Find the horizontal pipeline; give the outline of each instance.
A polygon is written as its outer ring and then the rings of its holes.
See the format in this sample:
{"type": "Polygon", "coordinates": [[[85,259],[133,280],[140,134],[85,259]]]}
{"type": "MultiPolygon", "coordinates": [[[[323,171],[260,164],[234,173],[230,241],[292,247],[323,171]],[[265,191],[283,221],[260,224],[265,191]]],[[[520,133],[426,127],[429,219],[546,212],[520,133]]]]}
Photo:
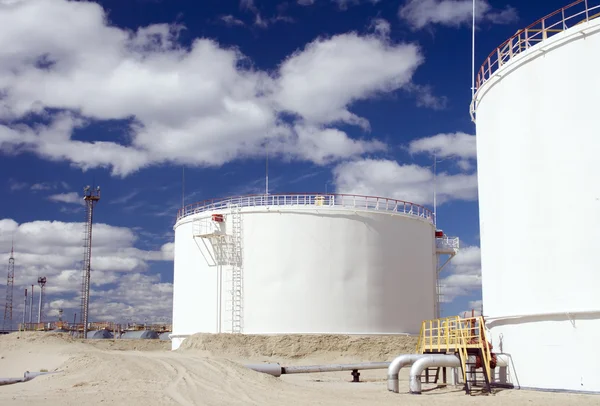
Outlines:
{"type": "Polygon", "coordinates": [[[8,385],[17,383],[24,382],[31,380],[38,376],[43,375],[57,373],[62,371],[52,372],[32,372],[26,371],[28,372],[25,372],[22,378],[0,378],[0,386],[4,385],[8,385]]]}
{"type": "Polygon", "coordinates": [[[368,363],[341,364],[319,365],[295,366],[282,367],[279,363],[248,364],[246,367],[255,371],[269,374],[278,377],[284,374],[313,373],[324,372],[352,371],[359,370],[388,369],[390,362],[372,362],[368,363]]]}

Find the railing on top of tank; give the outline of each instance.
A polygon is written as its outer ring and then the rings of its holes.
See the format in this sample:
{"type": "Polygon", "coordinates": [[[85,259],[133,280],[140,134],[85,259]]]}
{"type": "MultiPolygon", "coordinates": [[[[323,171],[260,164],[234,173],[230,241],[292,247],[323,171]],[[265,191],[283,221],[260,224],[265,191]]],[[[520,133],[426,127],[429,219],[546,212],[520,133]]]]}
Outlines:
{"type": "Polygon", "coordinates": [[[475,90],[479,89],[494,73],[498,69],[504,64],[519,54],[551,36],[574,26],[600,17],[600,0],[578,0],[544,17],[525,28],[520,30],[510,38],[493,51],[483,63],[477,75],[475,90]]]}
{"type": "Polygon", "coordinates": [[[449,250],[447,249],[454,250],[458,250],[459,248],[459,238],[457,237],[453,237],[445,236],[440,238],[436,238],[436,248],[440,249],[449,250]]]}
{"type": "Polygon", "coordinates": [[[287,206],[308,206],[341,207],[380,211],[398,212],[426,219],[435,224],[432,211],[420,205],[409,202],[388,198],[356,195],[338,194],[324,194],[314,193],[312,194],[283,194],[261,195],[250,195],[208,200],[188,205],[178,211],[176,220],[202,212],[229,208],[236,205],[242,207],[287,206]]]}

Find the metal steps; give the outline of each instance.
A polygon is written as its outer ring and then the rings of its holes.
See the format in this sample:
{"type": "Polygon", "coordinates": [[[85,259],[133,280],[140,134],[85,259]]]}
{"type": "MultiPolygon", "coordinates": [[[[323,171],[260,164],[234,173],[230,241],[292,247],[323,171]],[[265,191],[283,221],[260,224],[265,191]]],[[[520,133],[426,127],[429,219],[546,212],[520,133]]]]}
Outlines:
{"type": "MultiPolygon", "coordinates": [[[[491,388],[490,384],[492,375],[491,371],[495,365],[485,331],[485,323],[483,317],[476,317],[462,318],[458,316],[423,321],[416,352],[422,354],[435,353],[455,354],[460,358],[463,378],[466,393],[471,394],[477,391],[491,393],[491,388]]],[[[437,383],[439,376],[439,367],[434,382],[430,382],[429,369],[424,372],[427,383],[437,383]]]]}
{"type": "Polygon", "coordinates": [[[469,356],[469,362],[465,362],[466,376],[464,389],[466,394],[472,395],[476,393],[491,393],[490,380],[486,372],[486,368],[477,365],[482,363],[472,359],[480,356],[480,361],[483,355],[480,350],[478,354],[469,356]]]}
{"type": "Polygon", "coordinates": [[[437,384],[438,383],[441,367],[435,367],[433,368],[426,368],[420,378],[421,378],[421,383],[433,384],[437,384]]]}

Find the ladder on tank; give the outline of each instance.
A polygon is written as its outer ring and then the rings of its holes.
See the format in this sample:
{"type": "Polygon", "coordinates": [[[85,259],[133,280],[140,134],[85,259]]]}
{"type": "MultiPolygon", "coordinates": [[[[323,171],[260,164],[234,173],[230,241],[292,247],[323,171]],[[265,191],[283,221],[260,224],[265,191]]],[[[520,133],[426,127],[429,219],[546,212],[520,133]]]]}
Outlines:
{"type": "Polygon", "coordinates": [[[243,268],[242,235],[242,218],[240,205],[236,204],[230,205],[231,213],[232,229],[231,252],[231,295],[229,304],[231,308],[231,333],[242,333],[243,329],[243,268]]]}
{"type": "Polygon", "coordinates": [[[441,285],[440,274],[446,265],[456,256],[459,251],[460,242],[458,237],[452,237],[446,236],[442,230],[435,230],[436,256],[436,296],[434,305],[436,318],[441,318],[441,303],[443,298],[443,294],[441,285]],[[441,256],[448,255],[444,262],[441,261],[441,256]]]}
{"type": "MultiPolygon", "coordinates": [[[[488,340],[485,330],[485,323],[483,317],[477,317],[463,318],[456,316],[423,321],[416,352],[422,354],[454,354],[460,359],[465,392],[472,395],[480,382],[484,385],[480,387],[482,392],[491,393],[492,370],[496,367],[496,356],[491,351],[491,345],[488,340]]],[[[434,376],[437,383],[439,369],[434,376]]],[[[426,381],[431,384],[427,376],[426,381]]]]}

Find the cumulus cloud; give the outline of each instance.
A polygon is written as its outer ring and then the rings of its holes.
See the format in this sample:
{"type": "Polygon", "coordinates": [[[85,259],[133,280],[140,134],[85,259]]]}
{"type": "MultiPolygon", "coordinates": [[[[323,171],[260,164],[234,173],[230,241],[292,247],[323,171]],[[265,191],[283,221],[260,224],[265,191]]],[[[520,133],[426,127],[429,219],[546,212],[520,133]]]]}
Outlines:
{"type": "MultiPolygon", "coordinates": [[[[481,257],[480,248],[476,246],[462,247],[459,252],[449,264],[450,271],[448,275],[441,278],[440,283],[443,302],[452,302],[456,297],[469,295],[481,291],[481,257]]],[[[477,306],[472,306],[477,310],[477,306]]],[[[445,269],[442,273],[446,273],[445,269]]]]}
{"type": "Polygon", "coordinates": [[[434,154],[441,158],[451,157],[468,158],[476,158],[476,136],[460,132],[454,133],[442,133],[434,136],[413,140],[409,145],[409,151],[412,153],[424,153],[434,154]]]}
{"type": "Polygon", "coordinates": [[[225,15],[220,17],[220,20],[224,22],[226,25],[233,26],[245,26],[245,23],[232,15],[225,15]]]}
{"type": "MultiPolygon", "coordinates": [[[[433,203],[433,173],[431,168],[423,167],[413,164],[402,165],[395,161],[387,160],[363,159],[343,163],[336,166],[333,171],[336,189],[340,193],[371,195],[394,198],[420,204],[428,205],[433,203]]],[[[436,183],[437,203],[441,204],[451,200],[475,200],[477,196],[477,174],[450,174],[442,172],[437,174],[436,183]]]]}
{"type": "Polygon", "coordinates": [[[39,192],[59,189],[61,188],[65,189],[69,189],[69,185],[64,181],[56,182],[41,182],[30,184],[26,182],[20,182],[10,177],[8,181],[9,185],[9,189],[12,191],[16,191],[26,189],[28,189],[34,192],[39,192]]]}
{"type": "Polygon", "coordinates": [[[422,107],[429,108],[435,110],[443,110],[447,107],[448,99],[446,96],[439,96],[435,95],[433,91],[432,86],[428,85],[421,85],[413,83],[407,86],[405,90],[415,95],[416,95],[417,106],[422,107]]]}
{"type": "Polygon", "coordinates": [[[416,154],[425,153],[431,156],[435,155],[436,159],[441,158],[457,158],[459,167],[466,171],[473,168],[476,158],[476,136],[460,132],[455,133],[443,133],[428,137],[415,140],[409,143],[408,149],[411,154],[416,154]]]}
{"type": "Polygon", "coordinates": [[[469,317],[472,315],[477,316],[482,316],[482,312],[481,312],[483,304],[481,299],[477,300],[472,300],[468,302],[467,309],[459,313],[460,316],[465,317],[469,317]]]}
{"type": "Polygon", "coordinates": [[[390,23],[386,20],[382,18],[374,18],[371,23],[370,26],[373,31],[378,34],[385,37],[389,36],[389,35],[391,31],[391,27],[390,23]]]}
{"type": "Polygon", "coordinates": [[[56,202],[75,204],[83,204],[83,197],[75,192],[71,192],[67,193],[63,193],[51,195],[47,198],[50,200],[56,202]]]}
{"type": "Polygon", "coordinates": [[[307,121],[324,124],[338,122],[343,122],[368,127],[368,122],[347,110],[350,103],[372,97],[379,93],[391,92],[409,84],[415,69],[423,62],[423,58],[417,46],[413,44],[391,44],[385,36],[370,36],[362,37],[354,33],[337,35],[328,39],[320,38],[307,45],[304,49],[293,54],[280,67],[275,100],[283,110],[298,114],[307,121]]]}
{"type": "MultiPolygon", "coordinates": [[[[93,298],[91,312],[91,318],[111,320],[132,313],[134,307],[140,310],[137,314],[142,318],[166,317],[170,311],[172,285],[160,281],[160,275],[148,273],[149,263],[156,261],[172,262],[174,244],[170,242],[164,244],[156,250],[142,250],[135,247],[138,237],[131,229],[96,223],[93,230],[92,284],[93,298]],[[122,309],[124,313],[114,312],[108,319],[110,309],[122,309]],[[151,296],[158,292],[160,296],[151,296]],[[125,295],[128,290],[131,296],[125,295]]],[[[80,294],[82,271],[84,224],[55,221],[34,221],[20,224],[11,219],[0,219],[0,257],[8,259],[13,237],[15,245],[15,292],[21,292],[32,284],[36,285],[38,276],[47,276],[47,305],[44,311],[49,316],[56,315],[59,307],[64,309],[66,313],[79,313],[80,294]]],[[[18,306],[15,313],[22,312],[21,300],[15,302],[18,306]]]]}
{"type": "MultiPolygon", "coordinates": [[[[437,24],[452,27],[458,27],[462,25],[466,25],[470,26],[472,22],[472,0],[407,0],[399,8],[398,14],[401,19],[407,22],[412,29],[416,30],[421,29],[429,25],[437,24]]],[[[476,0],[475,16],[478,21],[487,21],[497,24],[504,24],[511,23],[517,20],[518,16],[516,11],[513,7],[509,6],[499,10],[492,7],[487,0],[476,0]]]]}
{"type": "MultiPolygon", "coordinates": [[[[313,162],[322,165],[331,163],[345,157],[351,157],[360,155],[371,152],[382,151],[386,149],[386,144],[376,140],[370,141],[349,139],[344,132],[334,128],[326,128],[314,126],[298,125],[294,129],[297,136],[294,143],[293,154],[297,156],[304,156],[311,153],[313,162]]],[[[275,145],[274,143],[273,147],[280,151],[289,146],[286,144],[275,145]]]]}
{"type": "MultiPolygon", "coordinates": [[[[366,3],[377,4],[382,0],[329,0],[333,3],[337,5],[340,10],[345,10],[349,8],[349,6],[357,5],[362,3],[366,3]]],[[[297,0],[297,4],[304,6],[309,6],[314,4],[317,0],[297,0]]]]}
{"type": "MultiPolygon", "coordinates": [[[[188,48],[178,43],[179,33],[185,28],[179,25],[155,24],[132,31],[111,26],[101,6],[92,2],[71,2],[64,0],[24,0],[13,4],[2,3],[0,15],[0,122],[0,151],[6,154],[31,152],[49,160],[66,161],[81,169],[108,167],[114,175],[125,176],[150,165],[172,163],[200,166],[218,166],[239,158],[262,156],[264,143],[269,140],[288,145],[281,152],[298,159],[321,163],[327,151],[304,149],[302,154],[293,153],[299,128],[328,127],[340,122],[369,127],[368,122],[348,110],[353,102],[396,90],[410,83],[413,72],[424,60],[415,44],[394,43],[385,35],[360,35],[352,33],[317,39],[284,60],[275,72],[255,70],[249,59],[234,47],[227,48],[208,38],[195,39],[188,48]],[[72,139],[74,131],[83,131],[96,120],[121,120],[127,128],[117,140],[72,139]]],[[[246,10],[258,10],[251,0],[243,3],[246,10]]],[[[339,130],[348,145],[358,142],[339,130]]]]}
{"type": "Polygon", "coordinates": [[[12,178],[10,178],[8,182],[10,191],[12,192],[24,189],[28,187],[29,186],[28,184],[24,182],[20,182],[12,178]]]}

